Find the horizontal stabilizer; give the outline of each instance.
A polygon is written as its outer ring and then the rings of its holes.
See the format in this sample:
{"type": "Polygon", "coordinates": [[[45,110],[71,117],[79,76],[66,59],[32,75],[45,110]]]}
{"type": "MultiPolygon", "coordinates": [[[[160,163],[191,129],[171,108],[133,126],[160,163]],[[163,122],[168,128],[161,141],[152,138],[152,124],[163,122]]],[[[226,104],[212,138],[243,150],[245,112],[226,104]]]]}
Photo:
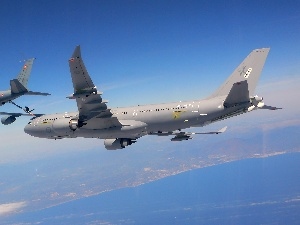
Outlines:
{"type": "Polygon", "coordinates": [[[283,109],[281,108],[271,106],[265,105],[259,108],[262,109],[274,110],[283,109]]]}
{"type": "Polygon", "coordinates": [[[248,83],[246,80],[244,81],[234,83],[227,96],[224,102],[224,107],[230,107],[240,104],[246,103],[250,101],[248,87],[248,83]]]}
{"type": "Polygon", "coordinates": [[[18,79],[12,79],[14,80],[10,80],[11,91],[13,94],[17,94],[26,92],[28,91],[27,88],[26,88],[22,85],[18,79]]]}
{"type": "Polygon", "coordinates": [[[38,95],[45,96],[52,95],[48,93],[38,92],[29,91],[24,94],[26,95],[38,95]]]}

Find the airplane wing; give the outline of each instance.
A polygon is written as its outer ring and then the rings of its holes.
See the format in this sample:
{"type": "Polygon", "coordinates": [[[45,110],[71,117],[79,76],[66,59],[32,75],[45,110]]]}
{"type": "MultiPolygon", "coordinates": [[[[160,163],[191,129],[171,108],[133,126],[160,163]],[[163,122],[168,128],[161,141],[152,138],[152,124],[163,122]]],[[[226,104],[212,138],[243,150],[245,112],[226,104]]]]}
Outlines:
{"type": "Polygon", "coordinates": [[[218,134],[223,133],[227,130],[227,126],[224,127],[217,131],[209,132],[202,132],[190,133],[193,134],[218,134]]]}
{"type": "Polygon", "coordinates": [[[207,132],[170,132],[172,131],[168,132],[154,133],[150,133],[150,135],[167,136],[171,135],[175,135],[175,137],[171,138],[171,141],[179,141],[192,139],[192,135],[205,134],[219,134],[225,132],[227,130],[227,126],[226,126],[221,129],[217,131],[207,132]]]}
{"type": "Polygon", "coordinates": [[[0,115],[4,115],[17,117],[24,116],[39,117],[45,114],[39,114],[25,113],[12,113],[4,112],[0,112],[0,115]]]}
{"type": "Polygon", "coordinates": [[[37,117],[39,117],[45,114],[32,114],[31,112],[25,113],[27,114],[21,113],[14,113],[0,112],[0,115],[4,115],[0,120],[3,125],[7,125],[11,124],[15,122],[17,117],[24,116],[30,116],[32,117],[31,120],[37,117]]]}
{"type": "Polygon", "coordinates": [[[105,101],[101,97],[102,93],[98,91],[96,87],[90,77],[81,57],[80,46],[77,46],[74,51],[72,56],[69,61],[69,65],[74,89],[74,94],[66,98],[76,99],[78,109],[79,113],[79,127],[86,125],[86,121],[90,120],[94,118],[101,118],[99,119],[107,118],[111,119],[104,121],[106,122],[105,126],[108,127],[118,126],[122,126],[116,118],[112,120],[112,114],[110,110],[107,106],[105,101]]]}

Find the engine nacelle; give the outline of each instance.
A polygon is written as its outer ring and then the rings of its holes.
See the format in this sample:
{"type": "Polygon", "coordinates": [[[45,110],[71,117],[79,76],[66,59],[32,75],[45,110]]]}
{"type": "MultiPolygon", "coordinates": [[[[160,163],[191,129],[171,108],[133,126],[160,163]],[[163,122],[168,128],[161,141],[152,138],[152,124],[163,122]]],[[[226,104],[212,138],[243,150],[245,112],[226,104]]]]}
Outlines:
{"type": "Polygon", "coordinates": [[[69,122],[69,126],[72,131],[75,131],[78,127],[78,120],[74,119],[71,119],[69,122]]]}
{"type": "Polygon", "coordinates": [[[78,120],[76,119],[64,118],[62,119],[58,119],[53,122],[52,127],[53,131],[57,134],[61,136],[70,134],[71,133],[75,131],[78,127],[78,120]]]}
{"type": "Polygon", "coordinates": [[[171,141],[180,141],[192,139],[193,138],[188,135],[184,135],[182,136],[176,136],[172,138],[171,137],[171,141]]]}
{"type": "Polygon", "coordinates": [[[16,121],[16,117],[11,115],[9,116],[5,116],[1,118],[1,123],[4,125],[8,125],[16,121]]]}
{"type": "Polygon", "coordinates": [[[264,106],[263,97],[253,96],[255,97],[251,98],[251,101],[252,105],[248,108],[248,112],[252,111],[253,110],[258,108],[262,108],[264,106]]]}
{"type": "Polygon", "coordinates": [[[255,105],[251,105],[253,106],[248,107],[248,112],[250,112],[255,109],[255,105]]]}
{"type": "Polygon", "coordinates": [[[133,139],[125,138],[118,138],[116,139],[105,139],[104,142],[105,148],[108,150],[113,150],[122,149],[129,145],[132,145],[130,144],[137,142],[133,139]]]}
{"type": "Polygon", "coordinates": [[[259,102],[263,101],[263,97],[260,97],[256,95],[257,96],[255,96],[251,99],[257,102],[259,102]]]}

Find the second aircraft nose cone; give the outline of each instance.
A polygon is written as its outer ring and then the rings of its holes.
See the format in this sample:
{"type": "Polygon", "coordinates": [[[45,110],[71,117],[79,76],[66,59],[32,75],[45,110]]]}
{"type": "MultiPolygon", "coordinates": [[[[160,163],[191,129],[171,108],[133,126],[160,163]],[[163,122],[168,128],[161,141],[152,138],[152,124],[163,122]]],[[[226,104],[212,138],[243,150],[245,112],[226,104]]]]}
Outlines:
{"type": "Polygon", "coordinates": [[[30,133],[28,133],[29,131],[29,125],[26,125],[24,129],[24,132],[28,134],[30,133]]]}
{"type": "Polygon", "coordinates": [[[34,133],[33,129],[33,125],[31,125],[30,123],[26,125],[24,129],[24,131],[26,134],[30,134],[28,135],[34,136],[33,133],[34,133]]]}

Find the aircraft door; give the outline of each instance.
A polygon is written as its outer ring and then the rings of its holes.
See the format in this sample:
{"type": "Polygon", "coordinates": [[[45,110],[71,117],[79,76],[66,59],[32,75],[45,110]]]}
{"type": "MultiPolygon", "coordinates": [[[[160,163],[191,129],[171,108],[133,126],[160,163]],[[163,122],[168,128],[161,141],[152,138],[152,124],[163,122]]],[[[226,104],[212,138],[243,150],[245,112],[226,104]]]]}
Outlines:
{"type": "Polygon", "coordinates": [[[136,117],[137,115],[137,111],[135,109],[133,112],[133,117],[136,117]]]}

